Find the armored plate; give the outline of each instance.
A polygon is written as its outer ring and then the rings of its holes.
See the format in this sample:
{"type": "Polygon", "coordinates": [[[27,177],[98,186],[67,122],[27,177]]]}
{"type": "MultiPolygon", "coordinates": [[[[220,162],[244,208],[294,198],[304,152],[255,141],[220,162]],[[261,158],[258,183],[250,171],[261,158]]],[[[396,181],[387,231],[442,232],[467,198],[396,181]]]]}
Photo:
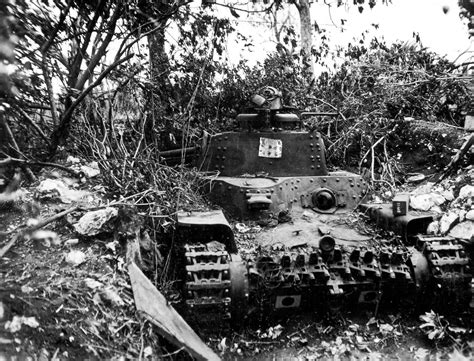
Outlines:
{"type": "Polygon", "coordinates": [[[274,177],[327,175],[328,173],[324,159],[324,144],[318,132],[234,132],[222,133],[211,137],[204,151],[201,161],[201,171],[219,171],[221,176],[236,177],[248,174],[266,173],[274,177]]]}
{"type": "Polygon", "coordinates": [[[367,243],[372,237],[361,233],[349,226],[344,222],[346,214],[321,215],[311,210],[292,212],[292,218],[291,222],[280,224],[273,228],[260,232],[256,238],[259,245],[266,247],[280,245],[289,248],[304,246],[310,246],[318,248],[320,239],[326,232],[335,239],[339,246],[354,246],[367,245],[367,243]]]}
{"type": "Polygon", "coordinates": [[[178,221],[179,235],[183,241],[193,243],[206,243],[214,241],[219,242],[225,245],[228,252],[233,253],[237,252],[232,229],[222,212],[223,211],[209,211],[207,212],[178,212],[177,219],[178,221]]]}
{"type": "Polygon", "coordinates": [[[254,209],[252,202],[259,203],[271,212],[276,213],[298,207],[311,208],[323,213],[330,213],[353,210],[362,201],[367,190],[367,184],[361,177],[355,174],[346,172],[333,172],[325,176],[281,177],[277,178],[269,177],[221,177],[213,178],[209,185],[209,197],[212,201],[221,206],[232,215],[242,219],[251,218],[261,209],[254,209]],[[324,192],[334,197],[334,206],[327,209],[321,209],[315,202],[315,196],[320,192],[324,192]]]}

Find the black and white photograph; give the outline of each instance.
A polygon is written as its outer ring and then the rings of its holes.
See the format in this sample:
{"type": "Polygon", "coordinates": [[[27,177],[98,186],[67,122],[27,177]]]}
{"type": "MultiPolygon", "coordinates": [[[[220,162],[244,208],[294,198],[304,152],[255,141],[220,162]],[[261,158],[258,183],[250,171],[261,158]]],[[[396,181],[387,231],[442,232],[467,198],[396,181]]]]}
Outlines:
{"type": "Polygon", "coordinates": [[[474,360],[474,0],[0,0],[0,361],[121,360],[245,361],[380,360],[474,360]]]}

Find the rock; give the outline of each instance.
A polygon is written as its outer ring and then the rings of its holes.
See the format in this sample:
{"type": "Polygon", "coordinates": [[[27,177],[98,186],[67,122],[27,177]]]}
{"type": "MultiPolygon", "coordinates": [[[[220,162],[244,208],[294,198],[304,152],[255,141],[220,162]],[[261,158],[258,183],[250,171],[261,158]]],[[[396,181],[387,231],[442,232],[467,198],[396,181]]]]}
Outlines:
{"type": "Polygon", "coordinates": [[[440,206],[446,202],[446,198],[440,194],[431,192],[433,193],[419,194],[412,194],[410,197],[410,207],[415,210],[426,211],[430,210],[433,206],[440,206]]]}
{"type": "Polygon", "coordinates": [[[110,303],[112,306],[117,307],[121,307],[125,305],[125,303],[119,295],[117,291],[113,286],[109,286],[102,290],[100,294],[101,300],[105,303],[110,303]]]}
{"type": "Polygon", "coordinates": [[[80,159],[76,157],[70,155],[70,156],[67,157],[66,162],[70,164],[76,164],[80,163],[80,159]]]}
{"type": "MultiPolygon", "coordinates": [[[[154,243],[153,242],[150,237],[147,231],[144,231],[142,235],[139,240],[140,245],[141,249],[145,250],[146,251],[151,251],[153,248],[154,243]]],[[[225,250],[225,247],[224,248],[225,250]]]]}
{"type": "Polygon", "coordinates": [[[250,231],[250,227],[247,226],[243,223],[236,223],[235,225],[236,231],[240,233],[246,233],[250,231]]]}
{"type": "Polygon", "coordinates": [[[116,217],[118,213],[117,209],[112,207],[107,208],[94,211],[88,212],[82,216],[79,220],[74,226],[75,231],[81,235],[86,236],[94,236],[100,233],[107,232],[111,230],[109,226],[109,221],[116,217]]]}
{"type": "Polygon", "coordinates": [[[474,221],[474,210],[471,209],[471,210],[466,213],[465,218],[465,219],[470,221],[474,221]]]}
{"type": "Polygon", "coordinates": [[[439,206],[445,203],[446,201],[446,199],[441,195],[436,193],[432,193],[431,196],[432,196],[432,200],[436,206],[439,206]]]}
{"type": "Polygon", "coordinates": [[[411,195],[410,198],[410,207],[413,209],[423,211],[427,211],[435,204],[432,198],[432,194],[422,194],[418,195],[411,195]]]}
{"type": "Polygon", "coordinates": [[[474,197],[474,186],[470,185],[464,185],[460,190],[458,198],[462,199],[466,198],[470,198],[474,197]]]}
{"type": "Polygon", "coordinates": [[[1,300],[0,303],[0,322],[3,322],[5,318],[7,311],[6,313],[6,308],[3,302],[1,300]]]}
{"type": "Polygon", "coordinates": [[[35,231],[32,235],[32,240],[36,242],[41,244],[46,247],[50,247],[52,243],[55,247],[61,244],[61,242],[56,232],[49,230],[37,230],[39,231],[35,231]]]}
{"type": "Polygon", "coordinates": [[[101,287],[103,287],[103,283],[102,283],[91,278],[86,278],[84,281],[85,286],[91,289],[95,289],[101,287]]]}
{"type": "Polygon", "coordinates": [[[452,190],[453,189],[446,189],[441,192],[441,195],[448,201],[450,201],[454,200],[454,194],[452,190]]]}
{"type": "Polygon", "coordinates": [[[449,211],[449,212],[443,215],[439,223],[440,226],[439,231],[442,235],[446,234],[458,220],[458,213],[453,211],[449,211]]]}
{"type": "Polygon", "coordinates": [[[36,196],[41,199],[48,199],[58,201],[67,204],[80,201],[83,196],[87,194],[87,192],[76,190],[69,189],[69,188],[62,180],[58,179],[46,179],[41,181],[36,190],[36,196]]]}
{"type": "Polygon", "coordinates": [[[34,289],[31,287],[27,285],[23,285],[22,287],[21,285],[21,292],[26,294],[30,294],[30,293],[34,292],[34,289]]]}
{"type": "Polygon", "coordinates": [[[474,221],[466,221],[456,225],[449,233],[449,236],[456,238],[462,239],[469,240],[473,239],[474,235],[474,221]]]}
{"type": "Polygon", "coordinates": [[[49,361],[51,358],[51,353],[50,355],[49,351],[44,348],[42,348],[39,353],[38,361],[49,361]]]}
{"type": "Polygon", "coordinates": [[[80,171],[88,178],[92,178],[97,176],[100,175],[100,171],[98,163],[94,161],[86,165],[84,165],[80,167],[80,171]]]}
{"type": "Polygon", "coordinates": [[[65,242],[64,245],[68,247],[70,247],[74,245],[77,245],[79,243],[79,239],[75,238],[74,239],[70,239],[65,242]]]}
{"type": "Polygon", "coordinates": [[[117,247],[119,246],[119,242],[115,240],[110,242],[109,242],[105,244],[106,249],[107,249],[111,250],[114,255],[117,251],[117,247]]]}
{"type": "Polygon", "coordinates": [[[431,213],[432,212],[439,213],[439,214],[443,213],[442,209],[438,206],[436,205],[430,208],[431,213]]]}
{"type": "Polygon", "coordinates": [[[428,182],[428,183],[421,185],[414,190],[413,189],[412,194],[417,195],[422,195],[431,193],[433,189],[434,185],[434,183],[432,182],[428,182]]]}
{"type": "Polygon", "coordinates": [[[39,324],[35,317],[14,316],[12,320],[5,323],[5,330],[9,331],[13,333],[17,332],[21,329],[22,325],[26,325],[32,328],[36,328],[39,327],[39,324]]]}
{"type": "Polygon", "coordinates": [[[430,223],[427,228],[427,234],[432,235],[437,235],[439,232],[440,226],[438,221],[434,221],[430,223]]]}
{"type": "Polygon", "coordinates": [[[466,218],[467,211],[466,213],[466,211],[462,209],[461,211],[460,209],[459,216],[459,222],[463,222],[466,218]]]}
{"type": "Polygon", "coordinates": [[[86,261],[86,256],[84,252],[77,250],[72,250],[67,254],[65,258],[66,262],[74,266],[77,266],[81,264],[86,261]]]}
{"type": "Polygon", "coordinates": [[[419,174],[414,175],[407,178],[406,181],[409,183],[417,183],[422,181],[426,178],[424,174],[419,173],[419,174]]]}

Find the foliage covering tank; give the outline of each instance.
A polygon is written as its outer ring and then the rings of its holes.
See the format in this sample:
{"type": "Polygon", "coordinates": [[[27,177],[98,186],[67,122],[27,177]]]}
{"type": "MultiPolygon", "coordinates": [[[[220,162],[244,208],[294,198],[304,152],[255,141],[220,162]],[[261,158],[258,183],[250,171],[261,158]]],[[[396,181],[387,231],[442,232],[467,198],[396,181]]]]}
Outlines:
{"type": "Polygon", "coordinates": [[[253,312],[270,312],[304,308],[323,308],[334,311],[348,304],[378,304],[383,298],[388,302],[426,296],[440,282],[435,273],[441,274],[445,284],[450,284],[450,272],[456,272],[456,291],[459,287],[463,292],[450,297],[457,303],[467,304],[470,298],[468,258],[460,246],[455,246],[452,240],[423,238],[413,247],[372,244],[370,237],[362,237],[353,229],[342,224],[346,221],[340,215],[353,210],[363,202],[368,186],[361,176],[348,172],[328,172],[325,156],[326,151],[321,135],[316,131],[305,130],[300,117],[308,115],[332,115],[319,113],[300,113],[282,105],[281,95],[276,89],[269,87],[251,98],[253,106],[249,111],[237,116],[239,130],[205,137],[199,162],[201,170],[209,174],[206,192],[210,200],[222,208],[228,216],[238,220],[266,221],[271,227],[266,227],[252,240],[253,244],[240,252],[233,230],[221,210],[195,213],[182,212],[178,216],[178,234],[185,249],[186,268],[184,294],[191,315],[201,317],[203,311],[206,318],[231,319],[233,324],[238,324],[253,312]],[[340,222],[330,235],[326,230],[331,222],[340,222]],[[446,263],[434,261],[438,255],[451,258],[446,263]]]}

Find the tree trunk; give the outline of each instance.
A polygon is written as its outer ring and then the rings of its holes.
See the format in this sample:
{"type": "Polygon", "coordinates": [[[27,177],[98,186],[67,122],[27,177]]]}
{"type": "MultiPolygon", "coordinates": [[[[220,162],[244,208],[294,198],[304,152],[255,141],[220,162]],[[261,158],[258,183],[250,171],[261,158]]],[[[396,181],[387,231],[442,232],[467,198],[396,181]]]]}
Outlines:
{"type": "Polygon", "coordinates": [[[301,48],[303,68],[306,78],[310,83],[314,78],[314,65],[312,53],[312,24],[310,12],[310,4],[309,0],[300,0],[297,6],[300,18],[300,24],[301,48]]]}
{"type": "Polygon", "coordinates": [[[157,30],[148,35],[150,67],[150,76],[151,84],[150,91],[148,95],[148,103],[151,110],[147,117],[145,128],[146,142],[156,144],[154,134],[157,126],[167,129],[171,128],[170,118],[165,116],[172,113],[172,108],[170,100],[172,96],[172,88],[169,78],[170,68],[169,59],[165,49],[165,19],[157,30]]]}

